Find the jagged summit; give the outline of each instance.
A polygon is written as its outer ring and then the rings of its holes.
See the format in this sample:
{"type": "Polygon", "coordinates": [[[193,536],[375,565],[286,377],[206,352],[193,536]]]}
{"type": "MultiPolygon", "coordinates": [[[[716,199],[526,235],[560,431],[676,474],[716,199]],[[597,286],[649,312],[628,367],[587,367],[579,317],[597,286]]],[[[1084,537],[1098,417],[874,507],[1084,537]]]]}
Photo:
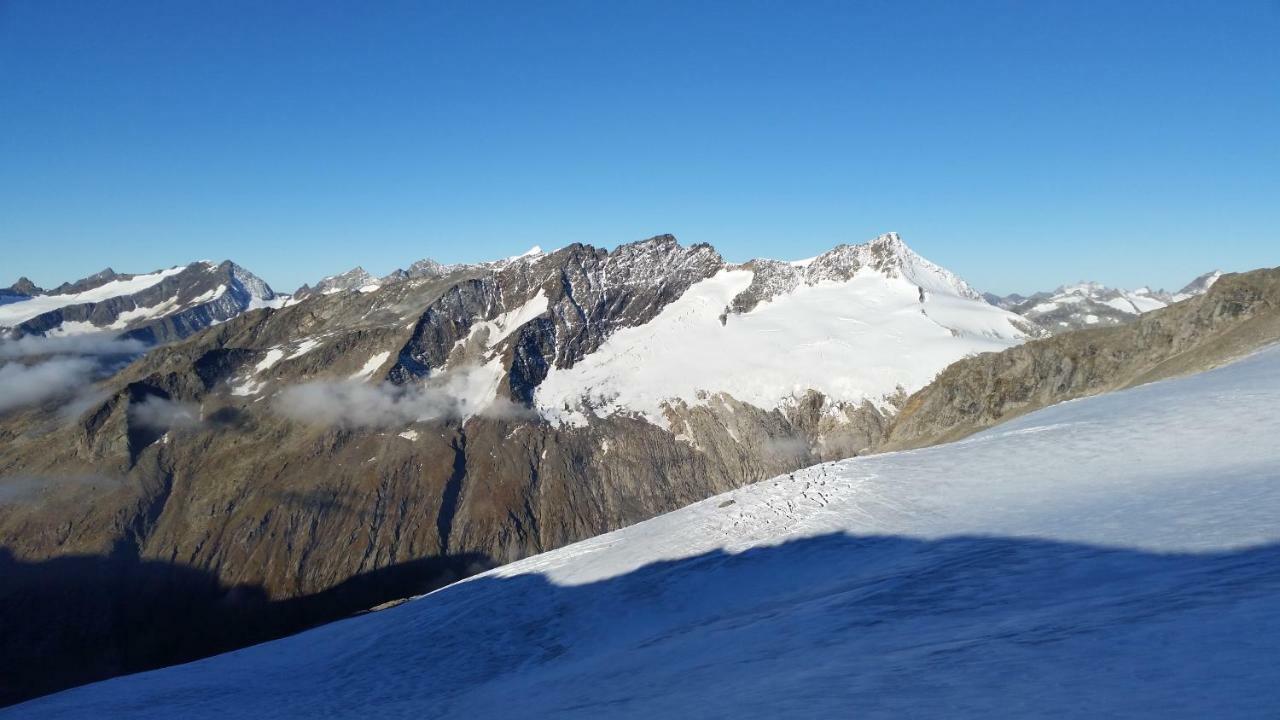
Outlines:
{"type": "Polygon", "coordinates": [[[73,282],[64,282],[47,294],[70,294],[88,291],[116,280],[126,280],[135,276],[116,273],[112,268],[108,267],[98,272],[73,282]]]}
{"type": "Polygon", "coordinates": [[[8,288],[8,294],[22,296],[29,296],[43,294],[44,290],[38,286],[26,276],[21,276],[13,285],[8,288]]]}
{"type": "Polygon", "coordinates": [[[448,272],[452,266],[444,265],[430,258],[425,258],[415,262],[409,266],[406,272],[406,276],[410,278],[429,277],[433,277],[442,275],[448,272]]]}
{"type": "Polygon", "coordinates": [[[1172,296],[1175,302],[1207,292],[1224,274],[1221,270],[1216,269],[1199,276],[1185,286],[1172,296]]]}
{"type": "Polygon", "coordinates": [[[309,295],[328,295],[346,290],[377,289],[378,281],[375,277],[359,265],[345,272],[323,278],[313,287],[304,285],[295,292],[296,296],[301,297],[309,295]]]}
{"type": "Polygon", "coordinates": [[[889,232],[862,244],[843,244],[815,257],[797,261],[783,261],[767,259],[752,260],[739,266],[755,273],[751,286],[732,301],[726,310],[727,314],[748,312],[761,303],[805,285],[811,286],[824,282],[846,282],[863,270],[878,272],[889,278],[902,278],[928,292],[948,294],[972,300],[981,300],[982,296],[959,277],[922,257],[908,246],[896,232],[889,232]]]}

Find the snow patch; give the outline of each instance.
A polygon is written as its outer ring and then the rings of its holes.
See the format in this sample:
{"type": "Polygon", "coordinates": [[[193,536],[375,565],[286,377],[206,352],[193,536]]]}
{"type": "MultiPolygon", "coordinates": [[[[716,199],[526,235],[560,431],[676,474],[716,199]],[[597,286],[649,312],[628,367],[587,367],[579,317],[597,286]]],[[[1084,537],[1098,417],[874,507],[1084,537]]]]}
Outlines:
{"type": "Polygon", "coordinates": [[[348,377],[352,380],[365,380],[371,377],[389,358],[391,354],[390,351],[385,351],[376,354],[369,358],[361,368],[348,377]]]}

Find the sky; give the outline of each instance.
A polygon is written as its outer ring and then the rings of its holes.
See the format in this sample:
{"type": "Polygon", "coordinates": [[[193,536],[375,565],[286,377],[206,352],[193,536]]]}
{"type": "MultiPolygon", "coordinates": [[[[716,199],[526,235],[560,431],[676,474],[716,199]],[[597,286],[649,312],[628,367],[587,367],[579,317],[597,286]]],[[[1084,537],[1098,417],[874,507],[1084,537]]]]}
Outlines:
{"type": "Polygon", "coordinates": [[[1085,279],[1121,286],[1178,287],[1204,271],[1280,266],[1280,0],[1117,2],[919,2],[908,0],[845,2],[385,2],[0,0],[0,286],[24,275],[47,287],[109,267],[138,273],[199,259],[234,259],[283,291],[359,264],[378,275],[428,256],[443,262],[479,261],[578,242],[610,247],[662,233],[715,245],[727,259],[800,258],[895,230],[917,251],[987,291],[1027,292],[1085,279]]]}

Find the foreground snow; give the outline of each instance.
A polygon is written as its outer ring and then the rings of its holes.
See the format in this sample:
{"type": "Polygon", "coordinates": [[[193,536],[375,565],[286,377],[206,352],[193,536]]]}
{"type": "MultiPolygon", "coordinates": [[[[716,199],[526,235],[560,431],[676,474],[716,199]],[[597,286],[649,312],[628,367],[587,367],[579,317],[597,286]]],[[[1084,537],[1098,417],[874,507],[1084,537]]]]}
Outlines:
{"type": "Polygon", "coordinates": [[[626,529],[498,569],[407,604],[206,661],[89,686],[12,708],[11,717],[769,717],[1267,717],[1280,703],[1280,476],[1280,347],[1208,373],[1052,407],[950,446],[831,463],[751,486],[626,529]]]}

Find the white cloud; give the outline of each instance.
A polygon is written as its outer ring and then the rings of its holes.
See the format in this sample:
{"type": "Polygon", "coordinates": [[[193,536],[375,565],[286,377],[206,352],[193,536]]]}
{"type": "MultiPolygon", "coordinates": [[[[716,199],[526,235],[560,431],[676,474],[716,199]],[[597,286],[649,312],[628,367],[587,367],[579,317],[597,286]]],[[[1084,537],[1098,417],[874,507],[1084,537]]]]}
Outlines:
{"type": "Polygon", "coordinates": [[[91,356],[117,355],[128,356],[140,354],[147,348],[147,344],[135,339],[120,339],[107,334],[91,334],[78,336],[56,337],[27,336],[14,340],[0,340],[0,359],[16,359],[54,355],[91,356]]]}
{"type": "Polygon", "coordinates": [[[0,411],[57,397],[71,395],[91,381],[98,365],[97,360],[81,357],[57,357],[31,366],[12,361],[0,367],[0,411]]]}
{"type": "Polygon", "coordinates": [[[358,381],[314,382],[287,387],[275,397],[273,406],[278,413],[295,420],[315,424],[354,427],[400,427],[414,422],[482,415],[489,417],[533,416],[532,410],[495,396],[500,376],[495,377],[485,368],[452,371],[423,385],[399,386],[388,383],[374,385],[358,381]]]}
{"type": "Polygon", "coordinates": [[[91,383],[114,372],[145,350],[147,345],[137,340],[123,340],[104,333],[88,335],[63,337],[28,336],[17,339],[0,340],[0,387],[0,412],[14,408],[55,398],[72,398],[72,404],[79,408],[84,404],[75,400],[91,383]]]}
{"type": "Polygon", "coordinates": [[[200,422],[200,408],[196,405],[155,396],[151,396],[129,408],[130,419],[140,426],[159,431],[166,431],[172,428],[194,426],[200,422]]]}

